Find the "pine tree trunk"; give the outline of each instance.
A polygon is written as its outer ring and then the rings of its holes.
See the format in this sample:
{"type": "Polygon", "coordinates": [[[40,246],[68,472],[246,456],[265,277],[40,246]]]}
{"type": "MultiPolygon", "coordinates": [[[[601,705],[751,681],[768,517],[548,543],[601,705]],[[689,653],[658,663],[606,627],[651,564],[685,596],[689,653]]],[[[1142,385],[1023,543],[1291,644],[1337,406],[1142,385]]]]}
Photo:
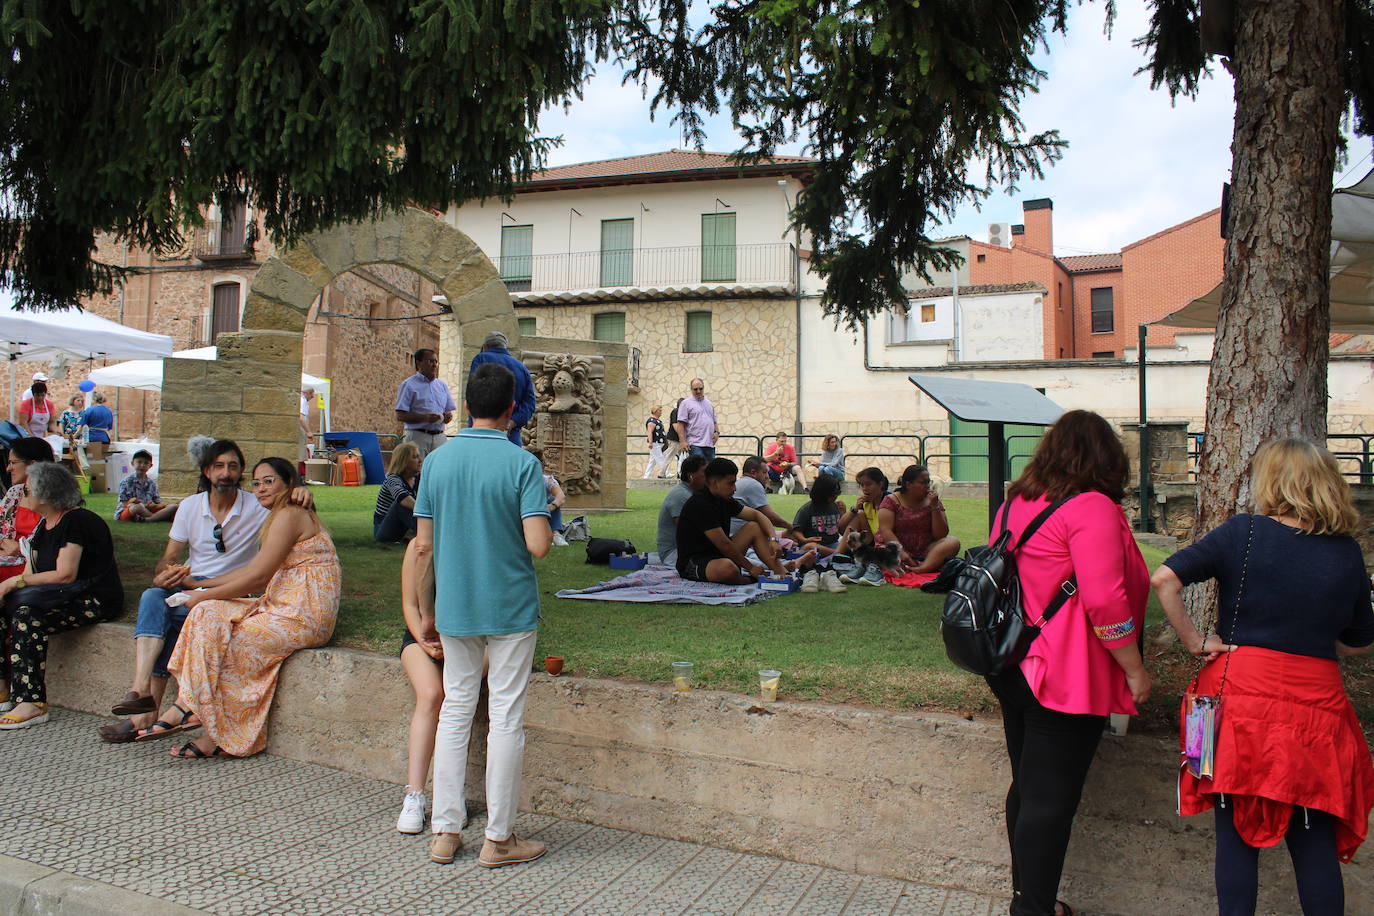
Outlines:
{"type": "MultiPolygon", "coordinates": [[[[1331,216],[1331,194],[1338,121],[1344,98],[1339,69],[1344,27],[1342,0],[1238,0],[1235,7],[1235,51],[1231,64],[1236,102],[1229,237],[1225,257],[1226,290],[1222,300],[1208,390],[1205,441],[1200,461],[1197,537],[1239,512],[1249,511],[1249,465],[1260,443],[1275,436],[1298,436],[1324,442],[1326,432],[1329,295],[1327,274],[1331,216]]],[[[1193,613],[1210,625],[1214,609],[1209,604],[1193,613]]]]}

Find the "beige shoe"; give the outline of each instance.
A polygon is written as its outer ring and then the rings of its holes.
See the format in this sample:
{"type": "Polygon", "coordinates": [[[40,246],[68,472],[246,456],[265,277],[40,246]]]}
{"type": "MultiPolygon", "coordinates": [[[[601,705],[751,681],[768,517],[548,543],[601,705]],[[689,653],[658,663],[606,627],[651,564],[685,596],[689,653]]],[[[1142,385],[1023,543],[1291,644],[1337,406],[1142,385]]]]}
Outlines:
{"type": "Polygon", "coordinates": [[[432,862],[443,864],[451,864],[455,859],[462,845],[462,839],[459,833],[435,833],[432,837],[430,845],[430,857],[432,862]]]}
{"type": "Polygon", "coordinates": [[[531,840],[522,840],[512,833],[505,841],[497,842],[486,838],[478,859],[478,865],[488,868],[495,868],[532,861],[544,855],[547,847],[542,842],[531,840]]]}
{"type": "Polygon", "coordinates": [[[826,592],[837,593],[842,593],[847,592],[847,586],[842,583],[837,573],[832,570],[826,570],[820,578],[820,588],[826,592]]]}

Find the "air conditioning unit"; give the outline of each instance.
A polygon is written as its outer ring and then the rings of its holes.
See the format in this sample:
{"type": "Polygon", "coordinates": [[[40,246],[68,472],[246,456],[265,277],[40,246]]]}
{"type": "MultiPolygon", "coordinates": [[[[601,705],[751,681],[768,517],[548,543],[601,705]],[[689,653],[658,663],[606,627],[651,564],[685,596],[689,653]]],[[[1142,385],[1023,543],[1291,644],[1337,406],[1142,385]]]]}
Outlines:
{"type": "Polygon", "coordinates": [[[1000,247],[1010,248],[1012,236],[1010,223],[998,223],[990,223],[988,226],[988,244],[1000,247]]]}

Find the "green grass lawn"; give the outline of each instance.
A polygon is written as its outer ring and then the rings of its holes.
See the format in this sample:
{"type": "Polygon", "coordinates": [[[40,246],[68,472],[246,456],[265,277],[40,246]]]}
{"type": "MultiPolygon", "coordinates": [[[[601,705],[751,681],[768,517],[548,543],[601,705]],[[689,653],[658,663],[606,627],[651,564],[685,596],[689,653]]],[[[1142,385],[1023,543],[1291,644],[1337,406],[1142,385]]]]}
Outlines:
{"type": "MultiPolygon", "coordinates": [[[[612,576],[608,567],[587,565],[581,545],[555,549],[536,565],[543,599],[538,656],[562,655],[571,674],[658,683],[668,682],[672,660],[693,660],[699,686],[754,693],[758,668],[777,668],[783,672],[782,693],[790,697],[906,709],[932,707],[969,711],[991,708],[991,697],[982,681],[956,669],[947,661],[937,627],[943,597],[896,587],[852,587],[847,594],[796,594],[777,597],[744,608],[575,601],[553,597],[559,589],[590,585],[612,576]]],[[[372,539],[371,515],[377,487],[314,489],[320,512],[338,547],[344,571],[344,588],[335,644],[395,653],[400,639],[399,575],[402,547],[377,545],[372,539]]],[[[165,542],[168,525],[113,524],[130,619],[165,542]]],[[[666,491],[630,490],[627,512],[588,513],[594,535],[631,539],[640,550],[653,550],[658,508],[666,491]]],[[[986,503],[981,500],[946,498],[953,532],[968,546],[986,539],[986,503]]],[[[789,519],[806,496],[773,496],[773,506],[789,519]]],[[[92,495],[89,506],[107,519],[113,511],[114,496],[92,495]]],[[[1153,569],[1164,554],[1146,549],[1146,559],[1153,569]]],[[[1160,618],[1159,607],[1151,602],[1151,620],[1160,618]]]]}

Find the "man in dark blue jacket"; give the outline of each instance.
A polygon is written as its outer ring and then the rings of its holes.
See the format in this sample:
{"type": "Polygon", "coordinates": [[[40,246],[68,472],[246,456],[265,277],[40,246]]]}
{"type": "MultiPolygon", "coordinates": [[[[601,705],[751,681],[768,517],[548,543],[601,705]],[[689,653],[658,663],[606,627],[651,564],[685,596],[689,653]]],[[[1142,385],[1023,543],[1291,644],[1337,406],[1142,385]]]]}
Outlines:
{"type": "Polygon", "coordinates": [[[504,333],[498,331],[488,334],[484,341],[482,351],[473,358],[469,371],[469,377],[479,365],[486,363],[499,363],[516,375],[515,406],[507,433],[509,439],[515,444],[522,447],[521,429],[532,419],[536,406],[536,399],[532,377],[524,363],[509,352],[507,339],[504,333]]]}

